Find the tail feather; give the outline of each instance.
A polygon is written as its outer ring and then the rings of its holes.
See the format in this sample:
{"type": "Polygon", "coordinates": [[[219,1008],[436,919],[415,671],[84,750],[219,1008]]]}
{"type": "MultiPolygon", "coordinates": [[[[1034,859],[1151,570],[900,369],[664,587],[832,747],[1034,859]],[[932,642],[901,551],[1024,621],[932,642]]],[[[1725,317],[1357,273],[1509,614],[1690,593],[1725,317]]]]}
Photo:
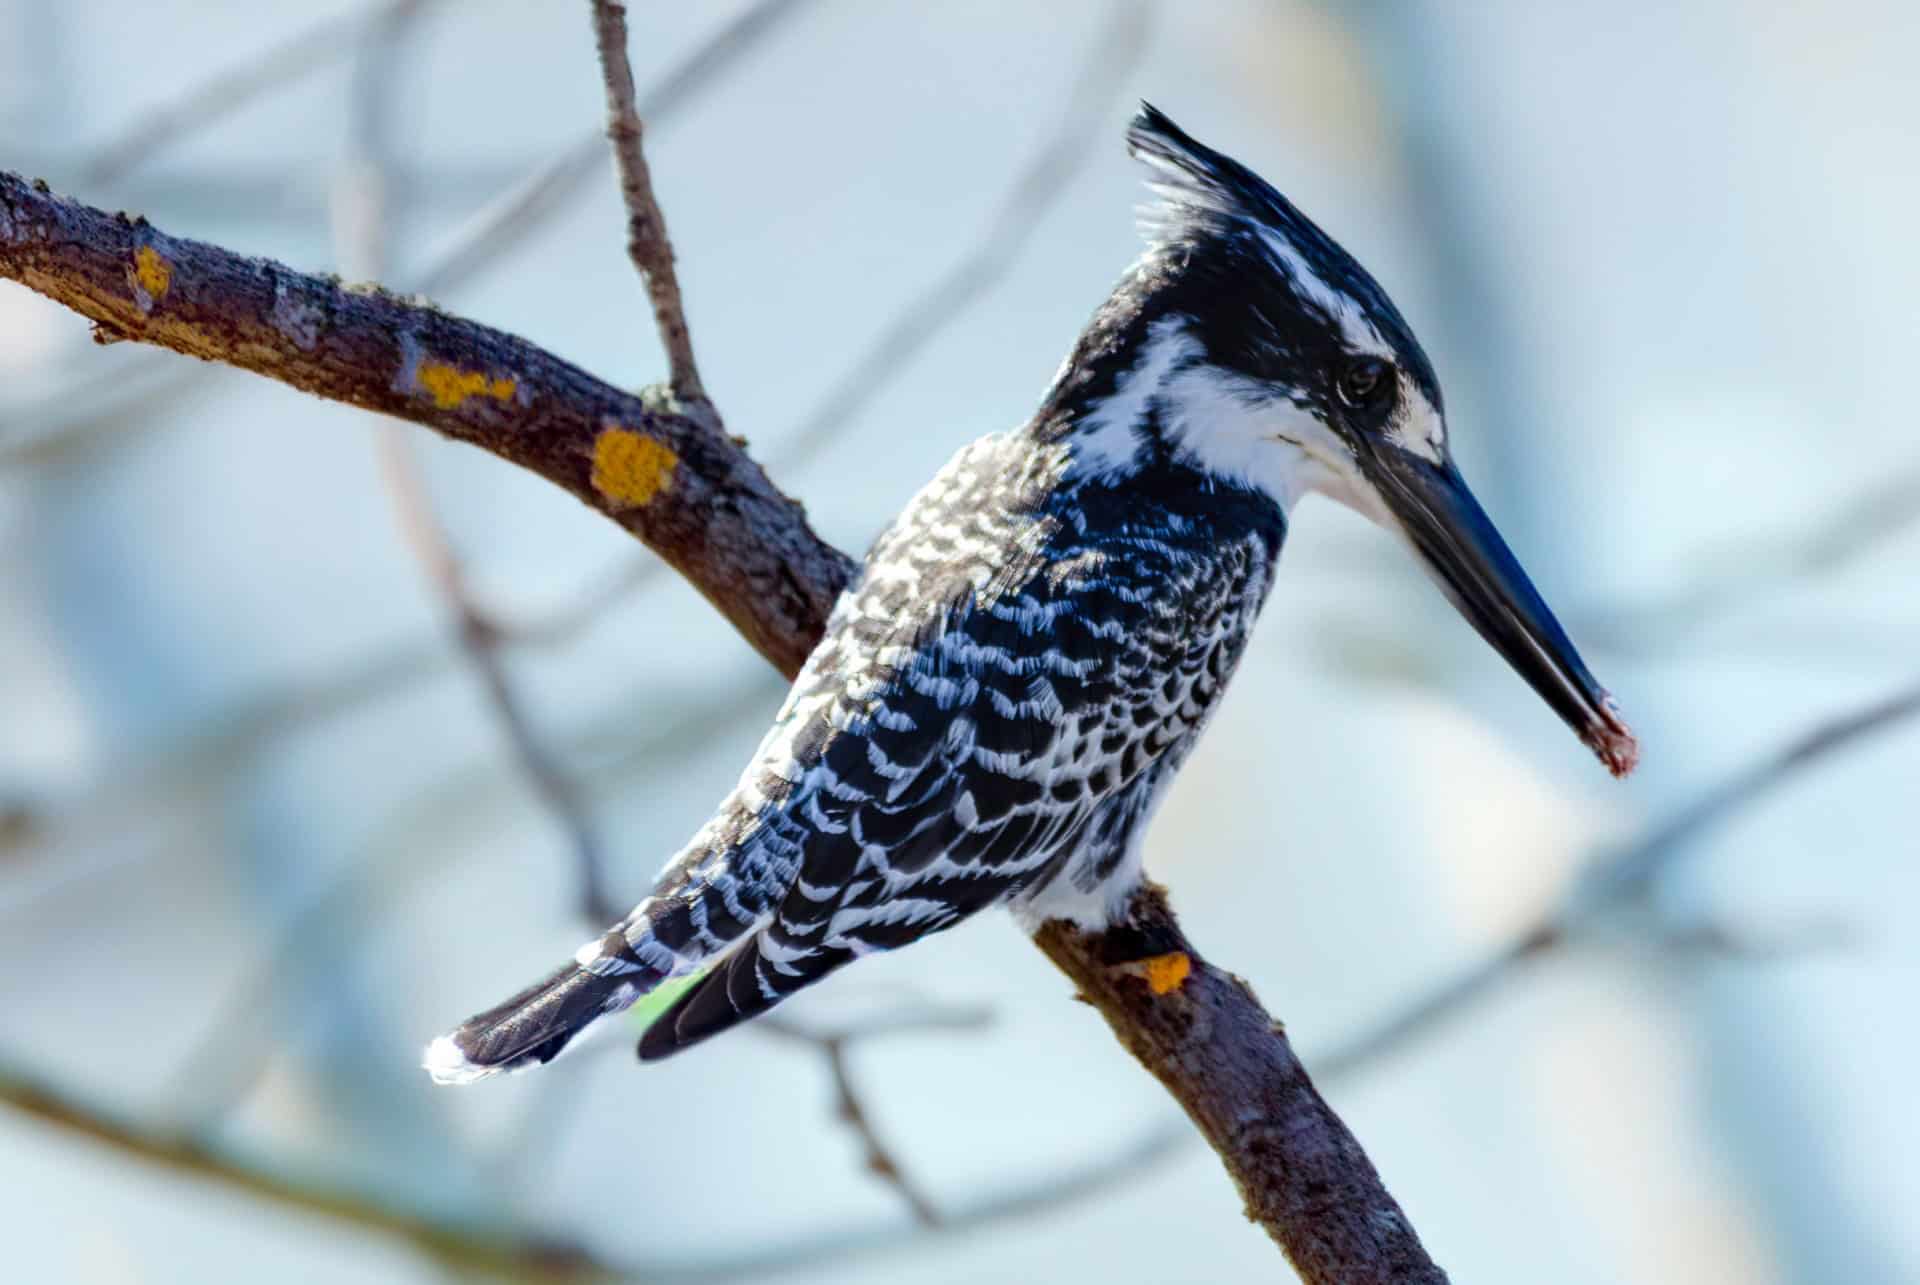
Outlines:
{"type": "MultiPolygon", "coordinates": [[[[673,897],[657,893],[639,904],[627,918],[581,948],[572,961],[500,1004],[476,1015],[429,1045],[422,1064],[437,1083],[463,1083],[552,1061],[598,1018],[627,1009],[669,978],[693,973],[718,954],[729,960],[744,952],[759,960],[752,917],[761,907],[738,891],[724,892],[710,882],[697,895],[684,891],[673,897]],[[736,896],[747,914],[735,914],[736,896]]],[[[770,1006],[773,1000],[739,990],[739,983],[760,982],[763,975],[750,969],[737,979],[734,996],[723,1012],[706,1012],[711,1000],[704,1001],[680,1038],[681,1047],[770,1006]]],[[[711,976],[694,987],[696,993],[710,988],[711,976]]],[[[718,973],[732,975],[724,962],[718,973]]],[[[675,1012],[688,1012],[683,1002],[675,1012]]]]}
{"type": "Polygon", "coordinates": [[[852,951],[839,947],[825,947],[790,960],[786,971],[771,969],[756,937],[748,940],[703,977],[648,1026],[642,1035],[637,1050],[642,1061],[655,1061],[668,1057],[767,1011],[798,990],[817,981],[853,957],[852,951]]]}
{"type": "Polygon", "coordinates": [[[475,1016],[429,1046],[423,1064],[436,1083],[460,1083],[552,1061],[582,1031],[603,1015],[623,1010],[660,981],[662,975],[648,971],[605,975],[572,962],[502,1003],[475,1016]]]}

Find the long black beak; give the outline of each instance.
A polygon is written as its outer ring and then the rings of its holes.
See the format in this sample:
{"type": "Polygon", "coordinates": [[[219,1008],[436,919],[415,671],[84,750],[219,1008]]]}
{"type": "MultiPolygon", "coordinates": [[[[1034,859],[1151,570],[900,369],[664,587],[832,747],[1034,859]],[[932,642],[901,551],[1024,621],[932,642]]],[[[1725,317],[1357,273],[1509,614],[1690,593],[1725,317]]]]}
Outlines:
{"type": "Polygon", "coordinates": [[[1637,764],[1638,744],[1611,696],[1596,680],[1451,462],[1439,464],[1385,444],[1362,455],[1361,465],[1449,598],[1474,627],[1588,745],[1615,776],[1625,776],[1637,764]]]}

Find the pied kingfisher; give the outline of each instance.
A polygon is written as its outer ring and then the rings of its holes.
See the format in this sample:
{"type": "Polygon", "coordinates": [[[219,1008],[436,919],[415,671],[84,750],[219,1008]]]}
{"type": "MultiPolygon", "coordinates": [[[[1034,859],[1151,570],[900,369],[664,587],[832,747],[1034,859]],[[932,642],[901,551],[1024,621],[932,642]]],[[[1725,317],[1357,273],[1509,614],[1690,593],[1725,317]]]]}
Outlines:
{"type": "Polygon", "coordinates": [[[1057,917],[1103,926],[1139,884],[1144,828],[1224,691],[1266,596],[1294,503],[1314,490],[1348,504],[1405,540],[1456,606],[1617,775],[1632,769],[1633,737],[1453,467],[1435,371],[1394,305],[1362,267],[1259,176],[1194,140],[1148,104],[1130,124],[1128,149],[1153,171],[1146,249],[1086,328],[1027,426],[964,447],[878,539],[738,785],[635,909],[556,972],[431,1044],[424,1063],[437,1081],[459,1082],[552,1060],[583,1029],[675,977],[702,975],[639,1038],[640,1058],[660,1059],[760,1013],[864,953],[901,947],[999,903],[1033,926],[1057,917]]]}

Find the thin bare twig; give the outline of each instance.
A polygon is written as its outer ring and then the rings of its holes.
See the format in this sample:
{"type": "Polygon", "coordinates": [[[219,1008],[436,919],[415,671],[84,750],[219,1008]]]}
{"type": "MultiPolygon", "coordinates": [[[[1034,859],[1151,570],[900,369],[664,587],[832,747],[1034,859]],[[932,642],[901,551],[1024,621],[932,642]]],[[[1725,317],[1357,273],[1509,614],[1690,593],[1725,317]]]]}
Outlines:
{"type": "MultiPolygon", "coordinates": [[[[852,428],[866,408],[902,377],[916,357],[994,289],[1016,265],[1031,236],[1097,152],[1094,145],[1110,109],[1146,49],[1153,10],[1144,0],[1113,0],[1108,21],[1083,58],[1064,111],[1043,146],[1018,173],[962,259],[890,319],[879,335],[769,454],[769,468],[782,473],[805,465],[836,437],[852,428]]],[[[601,598],[585,592],[566,613],[557,613],[546,626],[571,631],[581,626],[578,617],[595,614],[605,605],[654,583],[665,570],[657,560],[641,553],[629,559],[605,579],[601,598]]],[[[657,117],[674,99],[664,92],[681,82],[672,77],[639,104],[642,118],[657,117]]],[[[597,166],[605,140],[598,130],[555,168],[571,165],[578,154],[597,166]]]]}
{"type": "MultiPolygon", "coordinates": [[[[674,252],[653,187],[643,147],[643,122],[635,106],[624,4],[617,0],[590,0],[598,54],[606,87],[608,107],[607,137],[613,148],[628,216],[628,252],[648,291],[659,335],[670,361],[669,386],[678,405],[699,407],[718,425],[699,378],[674,265],[674,252]]],[[[788,1039],[808,1043],[821,1053],[835,1088],[837,1117],[861,1140],[867,1169],[899,1194],[918,1223],[931,1228],[942,1223],[937,1208],[880,1136],[856,1086],[848,1058],[848,1036],[816,1035],[784,1020],[769,1028],[788,1039]]]]}
{"type": "Polygon", "coordinates": [[[607,98],[606,135],[612,146],[628,217],[628,253],[650,297],[659,336],[669,360],[669,385],[676,399],[684,405],[704,406],[709,402],[699,378],[664,217],[653,192],[648,164],[642,146],[644,125],[636,107],[629,54],[625,4],[618,0],[589,0],[607,98]]]}
{"type": "MultiPolygon", "coordinates": [[[[1690,842],[1752,804],[1797,780],[1800,774],[1833,754],[1847,750],[1920,714],[1920,683],[1859,709],[1826,720],[1734,775],[1635,840],[1599,859],[1564,899],[1502,949],[1311,1061],[1322,1078],[1335,1078],[1380,1061],[1446,1021],[1457,1018],[1533,962],[1585,940],[1595,923],[1645,900],[1655,883],[1691,852],[1690,842]]],[[[1723,954],[1740,938],[1723,926],[1708,924],[1671,936],[1664,945],[1706,947],[1723,954]]],[[[1829,925],[1816,933],[1773,945],[1831,944],[1837,937],[1829,925]]],[[[1751,956],[1750,944],[1739,953],[1751,956]]]]}
{"type": "MultiPolygon", "coordinates": [[[[565,147],[552,161],[538,168],[478,212],[418,277],[415,288],[435,297],[503,261],[505,255],[584,189],[587,181],[602,172],[608,139],[604,127],[594,127],[565,147]]],[[[798,14],[814,0],[758,0],[707,39],[642,94],[636,106],[640,117],[657,125],[732,68],[783,20],[798,14]]]]}
{"type": "Polygon", "coordinates": [[[861,1139],[865,1149],[865,1165],[872,1174],[898,1192],[920,1224],[931,1227],[940,1225],[943,1220],[931,1200],[903,1167],[898,1157],[880,1138],[855,1084],[848,1060],[848,1047],[844,1040],[828,1037],[819,1044],[835,1087],[837,1117],[861,1139]]]}

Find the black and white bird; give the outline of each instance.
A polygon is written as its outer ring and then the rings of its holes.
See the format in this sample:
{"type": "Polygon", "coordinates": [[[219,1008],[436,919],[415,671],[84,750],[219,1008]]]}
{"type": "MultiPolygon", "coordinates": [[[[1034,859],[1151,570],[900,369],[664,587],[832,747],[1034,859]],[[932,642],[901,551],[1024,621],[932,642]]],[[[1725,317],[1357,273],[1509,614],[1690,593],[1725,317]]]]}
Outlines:
{"type": "Polygon", "coordinates": [[[1268,593],[1291,512],[1307,492],[1333,496],[1404,539],[1454,604],[1617,775],[1634,766],[1636,741],[1454,469],[1435,371],[1395,306],[1364,269],[1265,181],[1145,105],[1128,130],[1129,150],[1153,171],[1146,249],[1083,332],[1029,424],[963,448],[878,539],[738,785],[632,912],[554,973],[432,1043],[424,1062],[436,1081],[460,1082],[550,1061],[587,1027],[671,979],[703,973],[639,1039],[642,1059],[665,1057],[763,1012],[867,952],[897,949],[997,904],[1035,925],[1058,917],[1100,927],[1139,884],[1145,827],[1225,690],[1268,593]]]}

